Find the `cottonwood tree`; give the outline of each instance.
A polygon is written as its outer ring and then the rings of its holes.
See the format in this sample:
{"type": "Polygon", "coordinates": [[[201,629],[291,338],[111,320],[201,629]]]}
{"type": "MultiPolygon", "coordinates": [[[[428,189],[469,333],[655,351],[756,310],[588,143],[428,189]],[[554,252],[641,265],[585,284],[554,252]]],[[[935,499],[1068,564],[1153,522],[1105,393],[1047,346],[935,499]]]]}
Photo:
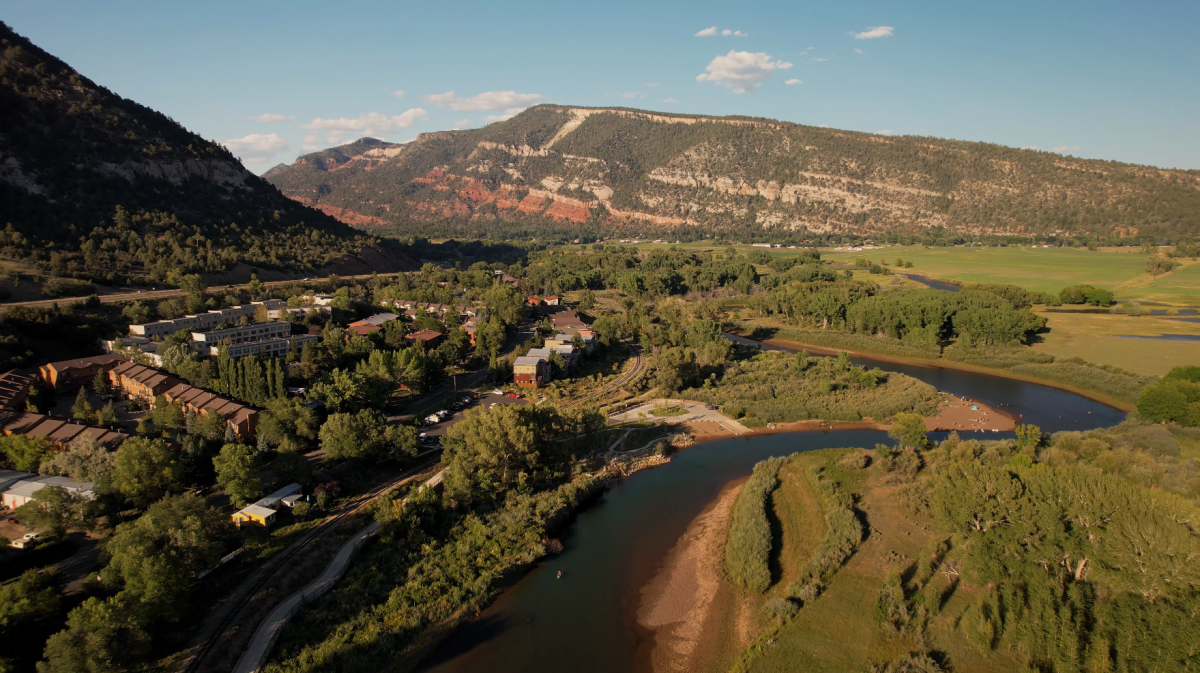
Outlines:
{"type": "Polygon", "coordinates": [[[242,507],[247,503],[262,497],[263,489],[259,473],[259,453],[255,448],[239,443],[230,443],[223,446],[218,455],[213,458],[213,464],[216,472],[217,482],[225,493],[229,496],[235,506],[242,507]]]}

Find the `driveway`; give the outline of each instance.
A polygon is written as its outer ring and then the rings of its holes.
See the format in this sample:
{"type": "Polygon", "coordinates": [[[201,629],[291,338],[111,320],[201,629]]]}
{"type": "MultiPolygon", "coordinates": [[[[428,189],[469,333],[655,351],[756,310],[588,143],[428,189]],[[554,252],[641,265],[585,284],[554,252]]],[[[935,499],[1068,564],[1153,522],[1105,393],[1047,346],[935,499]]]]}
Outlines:
{"type": "Polygon", "coordinates": [[[739,435],[750,432],[750,430],[735,420],[731,419],[714,409],[708,409],[704,403],[687,400],[656,399],[609,418],[610,423],[642,421],[656,421],[677,424],[707,421],[714,422],[739,435]],[[664,406],[684,408],[685,413],[672,416],[656,416],[651,412],[664,406]]]}

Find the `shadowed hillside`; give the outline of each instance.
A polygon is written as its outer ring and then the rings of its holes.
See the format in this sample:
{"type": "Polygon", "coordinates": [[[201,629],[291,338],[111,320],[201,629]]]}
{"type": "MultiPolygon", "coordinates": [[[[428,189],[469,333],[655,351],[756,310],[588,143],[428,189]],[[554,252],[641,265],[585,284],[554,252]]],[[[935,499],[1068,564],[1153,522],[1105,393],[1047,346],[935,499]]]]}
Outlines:
{"type": "Polygon", "coordinates": [[[248,172],[228,150],[193,133],[166,116],[122,97],[95,83],[0,23],[0,224],[0,257],[36,264],[42,273],[86,278],[110,284],[163,279],[172,271],[218,273],[241,262],[264,268],[314,269],[330,265],[377,241],[324,214],[287,199],[269,183],[248,172]]]}

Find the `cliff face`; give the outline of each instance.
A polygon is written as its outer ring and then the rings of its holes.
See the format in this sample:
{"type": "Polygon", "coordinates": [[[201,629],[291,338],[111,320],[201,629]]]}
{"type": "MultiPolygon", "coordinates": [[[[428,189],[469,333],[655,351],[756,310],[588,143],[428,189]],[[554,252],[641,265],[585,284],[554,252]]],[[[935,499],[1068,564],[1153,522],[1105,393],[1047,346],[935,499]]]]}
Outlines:
{"type": "Polygon", "coordinates": [[[158,278],[170,272],[218,272],[241,262],[264,267],[319,268],[375,242],[334,218],[286,198],[268,182],[248,172],[228,150],[193,133],[162,114],[121,97],[91,81],[0,23],[0,196],[0,256],[36,263],[45,272],[117,283],[140,277],[158,278]]]}
{"type": "Polygon", "coordinates": [[[348,221],[406,233],[528,233],[546,229],[649,230],[690,226],[714,231],[751,228],[811,232],[919,232],[932,226],[966,234],[1040,234],[1112,236],[1192,236],[1200,234],[1200,173],[1063,157],[1053,153],[923,137],[892,137],[805,126],[771,120],[673,115],[616,108],[604,109],[542,105],[509,120],[475,130],[424,134],[405,146],[363,141],[299,158],[292,166],[278,166],[264,176],[289,196],[348,221]]]}

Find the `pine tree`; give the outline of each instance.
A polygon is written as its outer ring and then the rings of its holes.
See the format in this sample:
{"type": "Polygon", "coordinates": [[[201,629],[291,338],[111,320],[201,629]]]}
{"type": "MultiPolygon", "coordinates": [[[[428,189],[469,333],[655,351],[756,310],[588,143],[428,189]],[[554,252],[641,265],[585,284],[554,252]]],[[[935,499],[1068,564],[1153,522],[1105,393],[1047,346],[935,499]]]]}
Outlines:
{"type": "Polygon", "coordinates": [[[276,397],[282,399],[286,398],[287,389],[286,382],[286,376],[281,362],[277,359],[275,362],[275,383],[276,387],[275,394],[276,397]]]}

